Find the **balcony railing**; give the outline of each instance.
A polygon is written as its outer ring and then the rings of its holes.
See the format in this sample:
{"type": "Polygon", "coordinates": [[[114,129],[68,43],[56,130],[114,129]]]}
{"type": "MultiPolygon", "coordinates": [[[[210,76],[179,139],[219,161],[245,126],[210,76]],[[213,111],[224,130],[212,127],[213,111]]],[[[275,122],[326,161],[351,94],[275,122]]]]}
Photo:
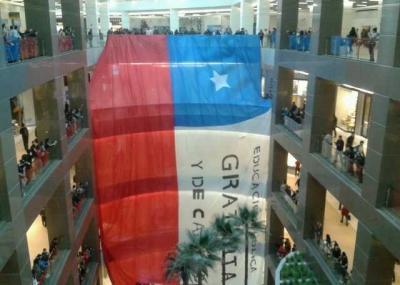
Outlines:
{"type": "Polygon", "coordinates": [[[337,36],[333,36],[330,40],[330,54],[335,56],[344,57],[360,60],[368,60],[374,62],[376,61],[377,54],[379,41],[375,40],[372,40],[368,38],[354,38],[337,36]]]}
{"type": "Polygon", "coordinates": [[[19,39],[15,39],[11,40],[5,42],[5,51],[6,59],[8,63],[15,63],[24,60],[30,59],[41,56],[38,37],[34,36],[28,36],[19,39]]]}
{"type": "Polygon", "coordinates": [[[305,52],[310,50],[311,37],[309,34],[306,34],[302,35],[289,35],[289,49],[294,50],[300,51],[304,51],[305,52]]]}
{"type": "Polygon", "coordinates": [[[58,46],[59,52],[64,52],[69,51],[74,49],[73,39],[72,36],[66,35],[64,36],[59,36],[58,39],[58,46]]]}
{"type": "Polygon", "coordinates": [[[301,132],[303,129],[302,119],[300,118],[296,121],[295,119],[285,115],[283,116],[284,122],[284,126],[298,136],[301,137],[301,132]]]}

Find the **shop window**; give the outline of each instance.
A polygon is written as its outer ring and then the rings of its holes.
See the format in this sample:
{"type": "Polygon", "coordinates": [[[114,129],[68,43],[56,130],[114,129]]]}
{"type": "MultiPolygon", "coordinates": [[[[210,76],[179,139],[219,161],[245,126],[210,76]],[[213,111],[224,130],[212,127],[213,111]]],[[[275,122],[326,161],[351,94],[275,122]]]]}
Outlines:
{"type": "Polygon", "coordinates": [[[335,115],[337,119],[337,127],[343,131],[347,133],[353,133],[356,135],[366,138],[368,133],[368,129],[371,118],[371,104],[372,98],[371,94],[353,89],[339,86],[337,90],[336,105],[335,111],[335,115]]]}

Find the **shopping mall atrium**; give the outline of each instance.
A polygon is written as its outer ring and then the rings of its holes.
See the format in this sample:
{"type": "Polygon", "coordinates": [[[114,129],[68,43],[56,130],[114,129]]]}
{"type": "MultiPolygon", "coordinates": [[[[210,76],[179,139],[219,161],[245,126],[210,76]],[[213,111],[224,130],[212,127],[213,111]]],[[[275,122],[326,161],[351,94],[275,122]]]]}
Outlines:
{"type": "Polygon", "coordinates": [[[56,284],[119,285],[202,284],[217,285],[324,284],[382,285],[400,284],[400,0],[0,0],[0,21],[2,25],[0,44],[0,246],[0,285],[56,284]]]}

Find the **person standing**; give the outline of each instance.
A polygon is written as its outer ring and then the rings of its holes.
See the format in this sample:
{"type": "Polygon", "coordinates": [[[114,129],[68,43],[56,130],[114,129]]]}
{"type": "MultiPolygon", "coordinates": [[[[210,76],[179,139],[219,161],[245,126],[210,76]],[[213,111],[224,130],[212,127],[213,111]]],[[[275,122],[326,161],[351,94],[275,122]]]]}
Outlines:
{"type": "Polygon", "coordinates": [[[295,165],[295,176],[299,176],[300,175],[301,165],[300,161],[298,160],[296,160],[295,165]]]}
{"type": "Polygon", "coordinates": [[[263,45],[264,33],[261,29],[258,34],[259,40],[260,38],[261,47],[263,47],[263,45]]]}
{"type": "Polygon", "coordinates": [[[344,142],[341,135],[339,135],[339,136],[336,142],[335,141],[336,149],[334,163],[335,165],[339,160],[339,168],[342,169],[343,167],[343,156],[344,142]]]}
{"type": "Polygon", "coordinates": [[[23,122],[20,129],[20,133],[22,137],[24,148],[26,151],[27,153],[29,149],[29,132],[27,128],[23,122]]]}
{"type": "Polygon", "coordinates": [[[93,46],[93,32],[91,28],[90,28],[88,32],[88,35],[89,45],[91,49],[93,46]]]}
{"type": "Polygon", "coordinates": [[[275,48],[276,46],[277,30],[278,29],[274,28],[273,29],[271,33],[271,48],[275,48]]]}
{"type": "Polygon", "coordinates": [[[330,161],[331,161],[332,143],[332,135],[329,133],[324,136],[322,144],[322,155],[330,161]]]}
{"type": "Polygon", "coordinates": [[[343,206],[341,210],[341,218],[340,223],[343,223],[344,220],[347,227],[348,226],[349,216],[349,210],[345,207],[343,206]]]}
{"type": "Polygon", "coordinates": [[[369,32],[368,36],[369,36],[368,48],[370,57],[370,61],[374,62],[375,60],[374,50],[378,40],[379,40],[379,34],[376,27],[375,26],[372,30],[372,32],[369,32]]]}
{"type": "Polygon", "coordinates": [[[364,142],[362,141],[360,141],[360,145],[354,148],[356,149],[354,158],[356,166],[356,174],[358,178],[358,182],[361,183],[363,182],[363,168],[365,164],[365,154],[363,148],[364,150],[364,142]]]}
{"type": "Polygon", "coordinates": [[[350,55],[353,51],[353,48],[352,48],[358,37],[355,27],[352,27],[348,35],[347,35],[349,42],[349,49],[350,55]]]}

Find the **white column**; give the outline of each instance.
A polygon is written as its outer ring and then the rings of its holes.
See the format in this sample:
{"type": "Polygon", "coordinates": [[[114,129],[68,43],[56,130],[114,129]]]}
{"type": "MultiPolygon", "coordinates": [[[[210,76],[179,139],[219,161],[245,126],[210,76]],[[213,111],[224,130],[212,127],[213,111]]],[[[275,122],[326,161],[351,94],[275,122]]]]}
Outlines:
{"type": "Polygon", "coordinates": [[[240,29],[240,8],[235,6],[233,6],[231,7],[230,18],[230,28],[231,28],[233,33],[240,29]]]}
{"type": "Polygon", "coordinates": [[[94,40],[97,39],[99,33],[98,32],[99,28],[98,30],[97,10],[97,4],[96,0],[87,0],[86,3],[86,13],[87,31],[92,28],[93,38],[94,40]]]}
{"type": "Polygon", "coordinates": [[[169,20],[170,24],[170,29],[172,32],[176,32],[174,31],[177,30],[179,31],[179,17],[178,10],[174,9],[170,9],[170,16],[169,20]]]}
{"type": "Polygon", "coordinates": [[[253,34],[253,28],[254,16],[253,9],[252,5],[245,0],[241,0],[240,9],[240,28],[245,28],[243,29],[247,30],[248,34],[253,34]]]}
{"type": "Polygon", "coordinates": [[[127,12],[122,12],[121,19],[121,25],[123,29],[130,29],[130,20],[129,16],[127,12]]]}
{"type": "Polygon", "coordinates": [[[108,1],[103,2],[99,3],[99,9],[100,25],[100,29],[105,37],[107,34],[108,29],[109,31],[110,25],[109,12],[108,1]]]}
{"type": "Polygon", "coordinates": [[[257,0],[257,12],[256,27],[256,31],[257,33],[261,30],[269,29],[270,15],[270,7],[269,0],[257,0]]]}

